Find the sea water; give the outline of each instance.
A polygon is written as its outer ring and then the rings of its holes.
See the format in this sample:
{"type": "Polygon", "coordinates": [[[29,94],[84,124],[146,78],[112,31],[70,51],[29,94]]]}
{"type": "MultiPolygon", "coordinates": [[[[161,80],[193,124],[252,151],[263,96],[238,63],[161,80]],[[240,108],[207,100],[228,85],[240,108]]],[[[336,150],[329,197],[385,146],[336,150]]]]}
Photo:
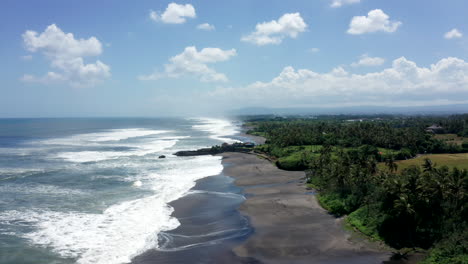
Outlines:
{"type": "Polygon", "coordinates": [[[148,250],[162,247],[158,234],[177,228],[181,223],[171,215],[174,209],[168,203],[197,191],[189,191],[199,179],[219,174],[223,169],[220,156],[177,157],[172,154],[179,150],[190,150],[240,140],[237,136],[239,127],[230,121],[218,119],[112,119],[101,118],[97,119],[0,119],[0,263],[129,263],[132,258],[148,250]],[[159,158],[162,154],[167,158],[159,158]]]}

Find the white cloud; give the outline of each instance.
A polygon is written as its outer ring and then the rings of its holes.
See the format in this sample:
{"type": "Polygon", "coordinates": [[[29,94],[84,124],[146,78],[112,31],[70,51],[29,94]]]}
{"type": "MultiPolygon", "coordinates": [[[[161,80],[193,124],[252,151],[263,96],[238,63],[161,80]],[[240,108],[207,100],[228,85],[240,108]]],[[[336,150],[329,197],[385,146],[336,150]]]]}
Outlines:
{"type": "Polygon", "coordinates": [[[360,3],[360,0],[332,0],[331,7],[335,8],[340,7],[344,5],[351,4],[360,3]]]}
{"type": "Polygon", "coordinates": [[[37,32],[29,30],[22,35],[25,47],[29,52],[37,52],[41,51],[51,63],[51,67],[58,70],[58,72],[49,71],[45,76],[37,77],[33,75],[27,74],[22,77],[22,80],[28,82],[54,83],[61,82],[66,82],[73,86],[92,86],[105,79],[110,77],[110,67],[98,60],[94,63],[88,64],[84,64],[84,57],[93,56],[99,56],[102,52],[102,43],[94,37],[87,39],[76,39],[72,33],[65,33],[58,27],[54,23],[45,29],[45,31],[39,34],[37,32]]]}
{"type": "Polygon", "coordinates": [[[171,24],[182,24],[186,22],[186,18],[196,18],[196,13],[195,8],[190,4],[184,4],[170,3],[167,7],[165,11],[160,15],[155,11],[150,11],[150,19],[158,22],[160,21],[164,23],[171,24]]]}
{"type": "Polygon", "coordinates": [[[164,66],[164,72],[155,72],[149,75],[138,76],[140,80],[155,80],[166,77],[167,78],[178,78],[183,76],[192,75],[196,76],[203,82],[225,82],[229,80],[224,74],[216,72],[214,69],[210,68],[207,64],[225,61],[229,60],[232,57],[237,55],[235,49],[228,50],[224,50],[217,48],[205,48],[199,51],[197,51],[196,47],[191,46],[186,48],[183,52],[169,59],[169,63],[164,66]]]}
{"type": "Polygon", "coordinates": [[[449,39],[460,38],[464,35],[457,29],[455,28],[445,34],[444,37],[445,39],[449,39]]]}
{"type": "Polygon", "coordinates": [[[349,29],[346,33],[355,35],[375,32],[380,31],[391,33],[396,31],[403,23],[399,21],[390,21],[388,15],[384,13],[381,9],[376,9],[370,11],[367,16],[356,16],[352,18],[349,29]]]}
{"type": "Polygon", "coordinates": [[[265,22],[257,24],[255,31],[246,36],[242,37],[241,41],[249,42],[261,46],[271,44],[280,44],[285,37],[296,38],[299,33],[306,31],[307,25],[299,13],[287,13],[282,16],[277,20],[273,20],[269,22],[265,22]]]}
{"type": "Polygon", "coordinates": [[[310,53],[316,53],[320,52],[320,49],[318,48],[312,48],[308,50],[310,53]]]}
{"type": "Polygon", "coordinates": [[[197,29],[209,31],[215,30],[215,26],[213,25],[211,25],[207,23],[202,23],[204,24],[199,24],[197,27],[197,29]]]}
{"type": "Polygon", "coordinates": [[[351,64],[352,67],[367,66],[379,66],[383,64],[384,64],[385,60],[384,58],[378,57],[370,57],[366,54],[365,54],[360,57],[360,60],[351,64]]]}
{"type": "Polygon", "coordinates": [[[31,55],[26,55],[19,57],[23,60],[28,61],[33,59],[33,56],[31,55]]]}
{"type": "Polygon", "coordinates": [[[319,73],[306,69],[295,70],[292,66],[285,67],[281,73],[269,82],[256,82],[240,88],[219,88],[210,94],[212,98],[216,98],[221,104],[234,106],[238,104],[245,106],[269,106],[282,107],[360,105],[404,106],[413,105],[428,105],[442,103],[459,102],[461,98],[468,98],[468,63],[461,59],[449,57],[441,60],[429,67],[419,67],[416,63],[402,57],[393,61],[392,66],[379,72],[363,74],[352,74],[339,67],[328,73],[319,73]],[[246,94],[250,100],[245,100],[246,94]]]}

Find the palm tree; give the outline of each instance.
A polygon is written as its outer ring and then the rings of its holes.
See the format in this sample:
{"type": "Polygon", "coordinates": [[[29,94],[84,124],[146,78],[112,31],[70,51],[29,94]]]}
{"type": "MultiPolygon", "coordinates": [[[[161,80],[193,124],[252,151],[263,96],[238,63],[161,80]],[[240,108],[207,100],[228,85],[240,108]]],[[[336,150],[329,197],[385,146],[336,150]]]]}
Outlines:
{"type": "Polygon", "coordinates": [[[424,160],[424,164],[422,165],[424,173],[425,172],[432,172],[435,168],[436,165],[434,164],[433,163],[429,158],[425,158],[424,160]]]}
{"type": "Polygon", "coordinates": [[[385,162],[387,166],[391,173],[392,172],[396,172],[398,170],[398,166],[395,162],[394,156],[392,155],[390,155],[386,160],[386,162],[385,162]]]}

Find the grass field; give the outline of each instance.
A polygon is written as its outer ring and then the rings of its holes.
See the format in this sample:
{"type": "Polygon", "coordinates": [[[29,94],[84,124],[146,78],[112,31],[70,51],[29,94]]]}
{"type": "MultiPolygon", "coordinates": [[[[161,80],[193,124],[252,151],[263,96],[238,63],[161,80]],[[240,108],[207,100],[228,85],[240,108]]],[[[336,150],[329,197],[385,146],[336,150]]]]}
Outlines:
{"type": "MultiPolygon", "coordinates": [[[[414,159],[399,161],[395,162],[398,164],[398,170],[401,170],[410,166],[413,165],[419,166],[423,164],[425,158],[428,158],[439,167],[445,165],[450,168],[457,167],[460,169],[468,169],[468,153],[463,153],[459,154],[435,154],[423,155],[414,159]]],[[[382,163],[380,166],[385,167],[382,163]]]]}
{"type": "Polygon", "coordinates": [[[468,138],[460,137],[455,134],[438,134],[434,135],[435,138],[446,142],[446,143],[450,144],[450,143],[458,145],[462,145],[463,142],[468,142],[468,138]]]}

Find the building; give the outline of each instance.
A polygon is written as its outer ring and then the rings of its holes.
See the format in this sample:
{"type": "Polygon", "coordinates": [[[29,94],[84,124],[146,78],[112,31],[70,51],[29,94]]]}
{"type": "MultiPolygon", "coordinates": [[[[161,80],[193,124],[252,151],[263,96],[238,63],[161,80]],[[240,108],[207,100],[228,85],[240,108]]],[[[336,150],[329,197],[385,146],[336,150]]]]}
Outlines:
{"type": "Polygon", "coordinates": [[[442,127],[438,125],[434,124],[431,126],[426,128],[425,131],[431,133],[441,133],[443,131],[443,127],[442,127]]]}

